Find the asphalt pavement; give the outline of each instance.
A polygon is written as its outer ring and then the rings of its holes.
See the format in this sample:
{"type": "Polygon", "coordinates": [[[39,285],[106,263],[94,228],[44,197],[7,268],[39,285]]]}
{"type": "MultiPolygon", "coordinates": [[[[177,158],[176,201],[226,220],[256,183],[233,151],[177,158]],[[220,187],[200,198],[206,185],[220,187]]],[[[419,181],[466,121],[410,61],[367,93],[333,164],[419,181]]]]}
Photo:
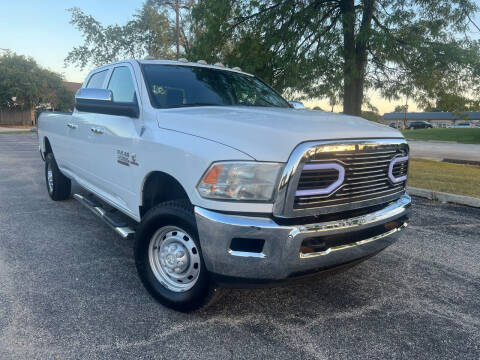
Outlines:
{"type": "Polygon", "coordinates": [[[424,141],[408,140],[410,147],[410,153],[413,158],[428,158],[436,160],[450,159],[470,161],[480,161],[480,144],[465,144],[453,142],[429,141],[424,141]]]}
{"type": "Polygon", "coordinates": [[[74,200],[55,202],[49,200],[45,187],[42,162],[37,151],[36,136],[31,134],[0,135],[0,359],[241,359],[480,359],[480,209],[436,203],[415,198],[411,223],[398,242],[373,258],[341,274],[305,283],[267,289],[229,291],[212,307],[193,314],[178,313],[162,307],[149,296],[140,283],[134,265],[131,242],[122,239],[74,200]]]}

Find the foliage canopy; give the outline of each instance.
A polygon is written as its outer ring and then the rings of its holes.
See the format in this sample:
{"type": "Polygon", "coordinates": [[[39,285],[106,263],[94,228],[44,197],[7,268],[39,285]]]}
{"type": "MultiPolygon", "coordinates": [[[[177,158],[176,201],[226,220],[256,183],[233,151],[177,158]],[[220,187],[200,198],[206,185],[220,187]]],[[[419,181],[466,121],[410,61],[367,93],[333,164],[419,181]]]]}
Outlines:
{"type": "Polygon", "coordinates": [[[480,42],[470,38],[471,17],[478,9],[474,1],[460,0],[272,0],[265,1],[251,0],[226,1],[217,0],[203,0],[194,8],[193,17],[200,34],[195,43],[194,56],[212,61],[223,61],[228,64],[234,63],[249,71],[260,75],[281,91],[291,89],[302,92],[305,97],[340,98],[344,105],[344,112],[360,115],[366,89],[377,89],[385,98],[394,99],[404,94],[422,104],[426,104],[443,92],[468,93],[477,94],[480,75],[480,42]]]}
{"type": "MultiPolygon", "coordinates": [[[[343,102],[345,113],[361,115],[362,105],[369,104],[364,94],[370,89],[379,91],[382,96],[393,100],[405,95],[427,109],[443,94],[455,94],[471,101],[478,100],[480,77],[480,41],[471,38],[472,16],[479,10],[474,0],[229,0],[186,1],[191,11],[182,11],[180,39],[183,55],[190,60],[204,59],[211,63],[219,61],[230,66],[237,66],[264,79],[285,94],[299,94],[305,98],[327,98],[332,105],[343,102]]],[[[138,57],[149,55],[159,58],[174,58],[175,22],[166,0],[147,0],[142,7],[126,25],[103,26],[97,21],[77,8],[71,9],[72,17],[71,23],[83,33],[84,44],[73,49],[66,58],[66,62],[84,67],[90,62],[98,65],[125,57],[138,57]]]]}
{"type": "Polygon", "coordinates": [[[10,108],[17,107],[29,109],[37,106],[42,103],[52,103],[56,109],[67,110],[73,107],[73,93],[64,86],[62,76],[49,70],[41,68],[32,58],[26,57],[12,53],[7,53],[0,57],[0,108],[10,108]]]}

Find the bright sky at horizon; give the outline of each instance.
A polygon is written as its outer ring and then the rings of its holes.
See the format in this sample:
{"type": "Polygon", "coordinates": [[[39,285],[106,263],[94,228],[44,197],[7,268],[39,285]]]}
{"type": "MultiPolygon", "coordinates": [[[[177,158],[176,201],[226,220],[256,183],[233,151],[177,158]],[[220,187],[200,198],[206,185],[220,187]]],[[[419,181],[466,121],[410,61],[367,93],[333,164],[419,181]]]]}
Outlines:
{"type": "MultiPolygon", "coordinates": [[[[70,14],[67,9],[77,6],[98,20],[104,25],[117,23],[122,24],[126,23],[135,11],[141,7],[143,0],[118,1],[112,0],[84,0],[80,2],[71,0],[46,0],[40,1],[18,0],[14,1],[2,0],[0,4],[0,49],[8,49],[19,54],[32,57],[42,66],[56,72],[63,74],[67,81],[82,82],[84,78],[90,69],[81,70],[72,66],[64,67],[64,60],[70,50],[75,46],[82,44],[81,34],[70,24],[70,14]]],[[[405,103],[405,99],[393,102],[383,99],[375,93],[369,94],[372,104],[378,108],[380,113],[393,111],[396,105],[405,103]]],[[[308,107],[319,106],[326,110],[331,110],[327,101],[310,100],[305,102],[308,107]]],[[[409,111],[417,111],[416,105],[410,102],[409,111]]],[[[338,105],[334,110],[342,111],[338,105]]]]}

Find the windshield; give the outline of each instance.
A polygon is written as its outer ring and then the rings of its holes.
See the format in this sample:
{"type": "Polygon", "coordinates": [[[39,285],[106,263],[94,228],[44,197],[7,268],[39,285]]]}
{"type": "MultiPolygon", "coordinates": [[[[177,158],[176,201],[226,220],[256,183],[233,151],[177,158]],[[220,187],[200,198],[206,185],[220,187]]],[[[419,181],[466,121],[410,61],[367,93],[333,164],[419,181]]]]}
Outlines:
{"type": "Polygon", "coordinates": [[[256,77],[246,75],[226,70],[214,69],[194,66],[172,65],[144,64],[142,68],[152,104],[155,108],[166,108],[213,105],[218,106],[243,106],[290,107],[287,102],[271,88],[256,77]]]}

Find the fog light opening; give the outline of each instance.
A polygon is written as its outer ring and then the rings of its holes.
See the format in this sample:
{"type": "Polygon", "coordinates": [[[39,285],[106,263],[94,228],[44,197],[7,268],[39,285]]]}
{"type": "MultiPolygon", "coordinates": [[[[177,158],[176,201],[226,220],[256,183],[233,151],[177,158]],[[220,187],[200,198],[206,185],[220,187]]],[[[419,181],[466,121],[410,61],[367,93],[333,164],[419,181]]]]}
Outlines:
{"type": "Polygon", "coordinates": [[[241,238],[233,238],[230,245],[230,249],[231,251],[251,253],[262,253],[264,247],[265,241],[264,239],[241,238]]]}

